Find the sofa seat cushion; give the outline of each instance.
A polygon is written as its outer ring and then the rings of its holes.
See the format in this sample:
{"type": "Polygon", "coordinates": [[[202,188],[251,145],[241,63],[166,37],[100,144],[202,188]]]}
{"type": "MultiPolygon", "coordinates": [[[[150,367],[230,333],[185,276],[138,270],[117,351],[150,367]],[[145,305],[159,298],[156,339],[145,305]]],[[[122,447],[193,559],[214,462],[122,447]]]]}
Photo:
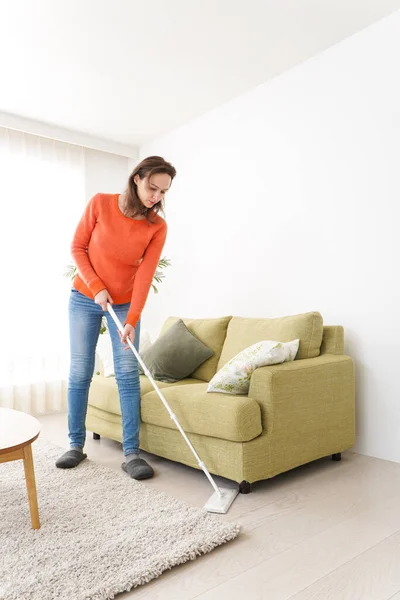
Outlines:
{"type": "Polygon", "coordinates": [[[241,351],[258,342],[268,340],[282,342],[289,342],[296,339],[300,340],[296,360],[301,359],[319,357],[323,334],[323,320],[321,314],[317,312],[310,312],[301,314],[277,318],[266,319],[233,317],[229,324],[225,341],[218,364],[218,371],[241,351]]]}
{"type": "MultiPolygon", "coordinates": [[[[95,375],[93,378],[89,393],[89,405],[93,406],[99,409],[112,414],[121,415],[121,411],[117,385],[115,377],[107,377],[95,375]]],[[[171,383],[157,382],[158,387],[162,389],[170,386],[173,387],[181,385],[199,384],[200,380],[188,378],[175,383],[171,383]]],[[[140,376],[141,397],[154,389],[149,379],[145,376],[140,376]]]]}
{"type": "MultiPolygon", "coordinates": [[[[261,416],[259,404],[253,399],[247,396],[230,396],[220,393],[207,393],[207,383],[199,383],[197,384],[164,388],[162,392],[185,432],[208,436],[236,442],[247,442],[259,436],[262,432],[261,416]]],[[[155,391],[146,394],[142,397],[141,410],[141,418],[143,422],[171,429],[178,429],[155,391]]]]}

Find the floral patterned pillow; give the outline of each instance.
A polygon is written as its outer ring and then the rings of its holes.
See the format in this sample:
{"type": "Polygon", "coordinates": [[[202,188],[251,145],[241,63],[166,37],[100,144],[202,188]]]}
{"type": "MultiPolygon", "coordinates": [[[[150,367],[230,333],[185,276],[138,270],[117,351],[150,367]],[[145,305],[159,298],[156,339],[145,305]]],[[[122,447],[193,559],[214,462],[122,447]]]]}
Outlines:
{"type": "Polygon", "coordinates": [[[286,343],[274,341],[262,341],[255,344],[242,351],[233,358],[219,370],[211,380],[208,385],[207,392],[217,392],[229,394],[244,395],[248,394],[251,376],[254,370],[259,367],[281,363],[294,360],[298,350],[299,344],[299,339],[286,343]]]}

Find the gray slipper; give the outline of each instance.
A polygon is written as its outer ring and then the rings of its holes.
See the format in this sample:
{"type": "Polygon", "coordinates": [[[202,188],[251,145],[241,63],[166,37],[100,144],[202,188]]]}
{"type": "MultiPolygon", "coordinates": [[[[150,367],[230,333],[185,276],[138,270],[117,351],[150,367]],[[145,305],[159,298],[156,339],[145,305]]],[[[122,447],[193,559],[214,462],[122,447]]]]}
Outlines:
{"type": "Polygon", "coordinates": [[[61,457],[57,459],[56,463],[56,467],[65,469],[69,468],[73,468],[75,467],[86,458],[87,458],[87,454],[84,453],[79,450],[74,449],[70,449],[70,450],[64,453],[61,457]]]}
{"type": "Polygon", "coordinates": [[[144,459],[140,458],[136,458],[131,460],[127,462],[122,463],[122,469],[129,474],[131,478],[138,480],[142,480],[150,478],[154,475],[154,470],[144,459]]]}

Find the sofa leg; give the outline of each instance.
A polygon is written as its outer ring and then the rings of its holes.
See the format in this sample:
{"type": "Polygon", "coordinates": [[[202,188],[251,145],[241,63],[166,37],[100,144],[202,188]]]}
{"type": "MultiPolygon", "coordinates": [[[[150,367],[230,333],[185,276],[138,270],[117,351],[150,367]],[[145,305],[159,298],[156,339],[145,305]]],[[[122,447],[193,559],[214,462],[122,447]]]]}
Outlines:
{"type": "Polygon", "coordinates": [[[93,433],[93,438],[94,440],[98,440],[100,439],[100,435],[96,433],[93,433]]]}
{"type": "Polygon", "coordinates": [[[341,453],[337,453],[332,455],[332,460],[335,461],[341,461],[341,453]]]}
{"type": "Polygon", "coordinates": [[[239,485],[239,492],[242,494],[247,494],[251,493],[251,484],[247,481],[243,480],[239,485]]]}

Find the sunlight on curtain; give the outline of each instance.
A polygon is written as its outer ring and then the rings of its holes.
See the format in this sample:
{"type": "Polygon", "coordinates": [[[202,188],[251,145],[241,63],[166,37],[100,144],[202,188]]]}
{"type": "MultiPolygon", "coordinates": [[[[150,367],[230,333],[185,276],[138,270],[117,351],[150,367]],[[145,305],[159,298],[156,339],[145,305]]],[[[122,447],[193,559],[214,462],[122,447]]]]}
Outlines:
{"type": "Polygon", "coordinates": [[[84,209],[85,181],[84,156],[82,148],[31,135],[0,128],[0,198],[1,206],[0,231],[1,272],[0,373],[0,406],[18,409],[35,414],[62,410],[66,408],[66,383],[69,355],[68,320],[68,303],[70,283],[63,275],[65,266],[71,262],[70,247],[73,232],[84,209]]]}

